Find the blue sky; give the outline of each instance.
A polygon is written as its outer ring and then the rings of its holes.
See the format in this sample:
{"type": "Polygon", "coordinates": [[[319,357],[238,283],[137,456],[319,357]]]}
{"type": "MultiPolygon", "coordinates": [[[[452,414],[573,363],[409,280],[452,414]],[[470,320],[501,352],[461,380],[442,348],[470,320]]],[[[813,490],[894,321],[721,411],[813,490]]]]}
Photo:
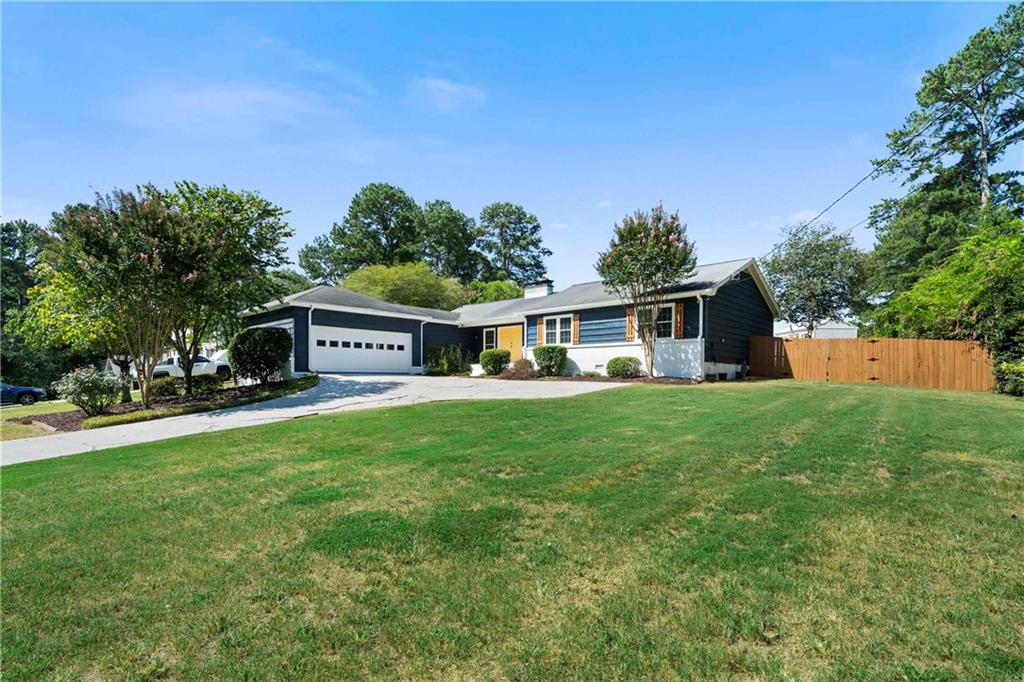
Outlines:
{"type": "MultiPolygon", "coordinates": [[[[4,4],[2,12],[3,217],[47,222],[50,212],[99,192],[149,181],[166,186],[179,177],[256,191],[291,211],[292,253],[343,216],[354,192],[370,181],[398,184],[419,202],[443,197],[471,215],[495,199],[520,203],[540,217],[556,287],[595,278],[592,265],[621,215],[661,201],[686,221],[702,262],[761,255],[776,240],[780,226],[812,216],[868,170],[870,160],[884,155],[885,132],[899,124],[913,105],[919,75],[957,50],[975,30],[993,21],[1004,4],[970,4],[424,5],[322,4],[4,4]]],[[[874,200],[901,190],[884,180],[863,187],[829,214],[841,229],[861,221],[874,200]]],[[[856,240],[867,248],[873,236],[861,228],[856,240]]]]}

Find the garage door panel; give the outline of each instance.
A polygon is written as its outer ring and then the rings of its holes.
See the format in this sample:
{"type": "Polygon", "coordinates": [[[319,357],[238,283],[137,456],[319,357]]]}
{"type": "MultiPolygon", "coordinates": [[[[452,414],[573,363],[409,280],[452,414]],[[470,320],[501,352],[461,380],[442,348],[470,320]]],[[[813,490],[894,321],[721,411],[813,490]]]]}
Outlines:
{"type": "Polygon", "coordinates": [[[311,329],[312,341],[310,365],[315,371],[330,372],[376,372],[409,373],[412,369],[412,334],[405,333],[313,325],[311,329]]]}

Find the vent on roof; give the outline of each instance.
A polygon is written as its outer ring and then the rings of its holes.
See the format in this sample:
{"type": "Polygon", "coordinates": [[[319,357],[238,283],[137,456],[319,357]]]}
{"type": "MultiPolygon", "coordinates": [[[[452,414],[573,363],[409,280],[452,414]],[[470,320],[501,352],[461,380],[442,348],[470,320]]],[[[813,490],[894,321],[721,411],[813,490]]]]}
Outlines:
{"type": "Polygon", "coordinates": [[[530,298],[547,296],[553,293],[553,281],[549,279],[542,279],[524,284],[524,298],[530,298]]]}

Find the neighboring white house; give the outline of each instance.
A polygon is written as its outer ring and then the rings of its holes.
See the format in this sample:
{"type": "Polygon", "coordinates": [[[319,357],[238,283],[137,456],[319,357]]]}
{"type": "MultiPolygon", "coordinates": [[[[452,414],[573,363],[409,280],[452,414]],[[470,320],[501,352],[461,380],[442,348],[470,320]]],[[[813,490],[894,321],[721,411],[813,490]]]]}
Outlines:
{"type": "MultiPolygon", "coordinates": [[[[822,322],[814,328],[810,338],[858,338],[858,328],[854,325],[839,320],[829,320],[822,322]]],[[[784,320],[774,322],[774,336],[784,338],[809,338],[805,327],[793,324],[784,320]]]]}

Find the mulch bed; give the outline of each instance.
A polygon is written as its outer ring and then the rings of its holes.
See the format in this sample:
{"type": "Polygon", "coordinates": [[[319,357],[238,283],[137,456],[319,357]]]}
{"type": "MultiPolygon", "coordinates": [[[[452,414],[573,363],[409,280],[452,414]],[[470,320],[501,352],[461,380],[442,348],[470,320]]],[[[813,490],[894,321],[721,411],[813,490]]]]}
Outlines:
{"type": "MultiPolygon", "coordinates": [[[[250,397],[266,389],[266,387],[255,385],[228,388],[213,392],[194,394],[190,396],[155,397],[151,399],[151,408],[156,410],[173,407],[188,407],[222,402],[250,397]]],[[[40,422],[63,432],[82,430],[82,421],[88,417],[82,409],[68,412],[38,415],[9,420],[16,423],[31,425],[34,422],[40,422]]],[[[146,409],[140,401],[116,405],[110,408],[109,414],[120,414],[140,411],[146,409]]],[[[271,390],[286,386],[289,382],[275,382],[268,385],[271,390]]]]}

